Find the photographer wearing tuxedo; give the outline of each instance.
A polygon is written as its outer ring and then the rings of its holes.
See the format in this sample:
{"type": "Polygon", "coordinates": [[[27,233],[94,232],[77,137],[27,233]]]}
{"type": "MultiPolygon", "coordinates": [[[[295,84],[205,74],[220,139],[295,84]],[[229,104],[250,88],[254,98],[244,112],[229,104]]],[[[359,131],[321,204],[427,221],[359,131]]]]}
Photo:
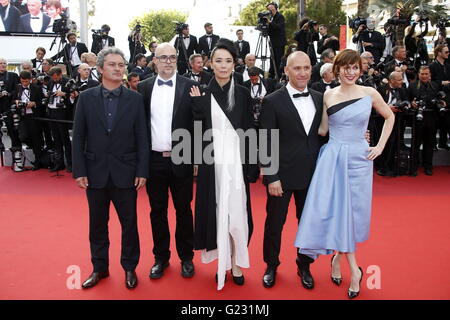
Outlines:
{"type": "Polygon", "coordinates": [[[407,52],[405,46],[395,46],[392,50],[392,52],[394,59],[390,61],[386,64],[385,70],[385,74],[388,75],[397,70],[402,72],[404,86],[407,88],[409,87],[409,80],[415,77],[414,73],[415,73],[414,67],[407,58],[407,52]],[[400,70],[396,69],[400,67],[400,70]]]}
{"type": "Polygon", "coordinates": [[[199,45],[195,36],[190,35],[189,28],[189,24],[183,24],[181,37],[182,39],[182,43],[180,43],[180,36],[176,39],[174,45],[177,50],[178,59],[177,63],[177,67],[179,74],[184,74],[189,71],[188,68],[189,57],[200,50],[197,49],[199,45]]]}
{"type": "Polygon", "coordinates": [[[131,70],[131,73],[135,73],[139,75],[141,81],[146,79],[153,75],[151,70],[147,66],[147,59],[145,55],[143,54],[138,54],[135,59],[135,63],[136,67],[131,70]]]}
{"type": "Polygon", "coordinates": [[[332,70],[333,63],[326,63],[321,67],[320,72],[320,74],[321,80],[312,84],[311,89],[315,90],[321,93],[325,93],[328,90],[336,87],[340,84],[335,80],[335,76],[332,70]]]}
{"type": "Polygon", "coordinates": [[[20,74],[20,83],[16,88],[13,98],[15,102],[16,108],[21,114],[19,128],[18,128],[20,140],[32,148],[35,158],[32,170],[35,171],[41,169],[40,159],[42,151],[42,130],[40,124],[32,118],[37,117],[42,117],[44,114],[41,103],[43,95],[39,87],[31,83],[32,81],[32,76],[30,72],[26,71],[22,71],[20,74]]]}
{"type": "Polygon", "coordinates": [[[385,45],[385,40],[379,31],[375,31],[376,23],[375,19],[371,17],[366,19],[366,24],[361,24],[358,28],[355,34],[352,39],[353,43],[358,44],[358,48],[360,53],[369,52],[373,55],[375,64],[378,64],[383,54],[385,45]]]}
{"type": "MultiPolygon", "coordinates": [[[[48,86],[47,99],[47,114],[49,119],[56,120],[72,120],[72,111],[68,109],[70,105],[69,103],[70,89],[66,86],[69,80],[63,76],[61,68],[57,67],[53,67],[49,73],[51,80],[48,86]]],[[[53,168],[49,169],[52,173],[67,168],[67,172],[72,172],[72,147],[69,134],[68,124],[54,121],[50,122],[50,126],[55,145],[55,159],[53,168]],[[64,155],[65,155],[67,166],[65,166],[64,155]]]]}
{"type": "Polygon", "coordinates": [[[210,57],[211,52],[214,48],[220,37],[218,35],[214,35],[213,32],[213,25],[210,23],[205,23],[204,27],[206,34],[203,36],[199,38],[197,53],[200,53],[209,57],[210,57]]]}
{"type": "Polygon", "coordinates": [[[319,26],[318,30],[321,37],[319,41],[318,42],[318,47],[317,52],[318,54],[322,54],[324,50],[331,49],[335,51],[335,52],[340,50],[340,45],[339,40],[336,36],[329,34],[328,35],[328,30],[327,26],[323,25],[319,25],[319,26]]]}
{"type": "Polygon", "coordinates": [[[190,56],[189,61],[191,67],[191,71],[187,72],[183,76],[197,82],[201,85],[205,85],[204,86],[208,85],[213,76],[213,75],[205,70],[204,69],[203,58],[201,54],[194,54],[190,56]]]}
{"type": "Polygon", "coordinates": [[[269,23],[269,28],[268,33],[271,43],[274,55],[273,59],[270,59],[271,66],[269,72],[269,77],[274,78],[278,68],[280,65],[284,52],[284,48],[287,43],[285,31],[285,19],[283,15],[278,11],[278,5],[274,2],[270,2],[266,7],[271,13],[271,19],[269,23]],[[274,60],[275,65],[273,65],[273,60],[274,60]]]}
{"type": "MultiPolygon", "coordinates": [[[[245,58],[245,64],[236,68],[236,72],[241,73],[243,77],[243,80],[244,82],[250,80],[249,73],[248,75],[248,70],[252,67],[254,67],[256,63],[256,57],[254,54],[248,53],[245,58]]],[[[263,75],[262,69],[261,71],[262,72],[261,74],[263,75]]]]}
{"type": "Polygon", "coordinates": [[[36,73],[41,73],[42,71],[42,63],[43,63],[46,52],[46,49],[42,47],[40,47],[36,49],[36,56],[33,60],[32,58],[31,61],[33,65],[33,69],[34,69],[38,72],[36,73]]]}
{"type": "MultiPolygon", "coordinates": [[[[12,96],[16,86],[19,82],[19,78],[17,74],[7,71],[8,62],[4,59],[0,57],[0,115],[2,115],[9,112],[12,100],[12,96]]],[[[14,127],[12,117],[6,117],[5,122],[12,144],[12,148],[20,150],[22,146],[18,136],[17,130],[14,130],[14,127]]],[[[4,146],[1,139],[2,134],[0,129],[0,151],[4,150],[4,146]]]]}
{"type": "Polygon", "coordinates": [[[78,71],[78,76],[72,80],[72,84],[70,87],[70,100],[69,98],[70,103],[69,105],[71,110],[73,110],[73,114],[75,114],[75,109],[80,93],[90,88],[97,87],[100,83],[96,81],[89,78],[91,69],[88,64],[83,63],[79,66],[78,71]]]}
{"type": "Polygon", "coordinates": [[[106,24],[102,26],[100,30],[93,30],[93,41],[91,49],[91,53],[92,52],[97,55],[101,50],[106,48],[109,47],[114,47],[115,45],[115,40],[114,38],[109,36],[110,28],[110,27],[106,24]]]}
{"type": "Polygon", "coordinates": [[[76,74],[78,67],[82,63],[81,59],[81,55],[86,52],[87,54],[88,49],[84,43],[77,42],[77,37],[75,33],[68,33],[67,38],[68,42],[63,49],[63,50],[51,58],[55,61],[63,57],[63,61],[67,68],[67,73],[72,76],[72,75],[76,74]]]}
{"type": "Polygon", "coordinates": [[[241,65],[245,59],[245,58],[250,52],[250,45],[248,41],[243,40],[243,36],[244,32],[242,29],[237,29],[236,33],[238,40],[234,42],[234,44],[238,54],[238,61],[241,60],[241,65]]]}

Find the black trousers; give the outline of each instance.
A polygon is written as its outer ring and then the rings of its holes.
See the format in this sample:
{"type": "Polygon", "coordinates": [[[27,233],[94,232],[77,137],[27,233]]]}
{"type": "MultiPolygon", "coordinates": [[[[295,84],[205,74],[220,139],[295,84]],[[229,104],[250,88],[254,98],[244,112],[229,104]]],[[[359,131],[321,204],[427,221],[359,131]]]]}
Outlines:
{"type": "MultiPolygon", "coordinates": [[[[284,47],[273,47],[273,51],[274,55],[272,60],[272,57],[270,60],[270,64],[269,77],[273,79],[275,79],[275,70],[277,70],[278,71],[280,66],[282,57],[283,57],[284,51],[284,47]],[[273,60],[275,60],[275,67],[273,64],[273,60]]],[[[281,77],[280,73],[279,75],[278,74],[279,78],[281,77]]]]}
{"type": "Polygon", "coordinates": [[[137,192],[134,188],[128,189],[120,189],[115,187],[110,178],[108,183],[103,189],[96,189],[88,188],[86,192],[89,206],[89,235],[91,254],[91,259],[93,266],[95,272],[104,272],[108,270],[109,264],[109,238],[108,225],[111,200],[116,209],[122,229],[121,254],[121,265],[125,271],[134,271],[140,259],[140,251],[139,238],[137,224],[137,212],[136,208],[137,196],[137,192]]]}
{"type": "MultiPolygon", "coordinates": [[[[267,214],[265,224],[263,246],[263,254],[265,263],[270,267],[277,268],[280,264],[279,255],[281,246],[282,232],[284,224],[285,224],[289,205],[292,195],[294,195],[296,208],[296,216],[299,223],[300,221],[306,198],[307,192],[307,188],[302,190],[283,190],[284,192],[282,197],[277,197],[271,196],[267,189],[267,199],[266,208],[267,214]]],[[[315,261],[307,256],[299,253],[296,247],[297,257],[297,265],[308,265],[315,261]]]]}
{"type": "Polygon", "coordinates": [[[416,171],[418,167],[420,148],[421,143],[423,145],[422,152],[422,164],[425,169],[432,169],[433,165],[433,148],[435,145],[436,126],[436,122],[432,115],[424,115],[424,119],[421,121],[415,121],[415,130],[414,157],[414,162],[413,167],[416,171]]]}
{"type": "MultiPolygon", "coordinates": [[[[50,126],[55,145],[55,150],[60,156],[65,155],[67,165],[71,166],[72,160],[72,148],[69,133],[68,124],[64,123],[50,122],[50,126]]],[[[49,119],[60,120],[67,120],[69,111],[65,109],[48,109],[48,115],[49,119]]]]}
{"type": "Polygon", "coordinates": [[[33,149],[33,152],[35,156],[35,161],[39,162],[40,157],[42,152],[42,130],[40,125],[37,121],[33,119],[34,115],[26,115],[22,120],[26,129],[27,134],[27,138],[24,142],[33,149]]]}
{"type": "Polygon", "coordinates": [[[174,175],[171,165],[171,157],[165,158],[159,153],[152,151],[150,171],[150,177],[147,183],[147,191],[151,208],[150,216],[152,228],[153,241],[154,245],[153,252],[156,260],[164,262],[169,260],[171,255],[170,248],[170,234],[168,220],[168,208],[169,190],[170,190],[176,212],[176,231],[175,235],[177,252],[181,261],[192,260],[194,255],[193,214],[192,215],[191,203],[193,196],[193,176],[182,177],[178,177],[174,175]]]}
{"type": "Polygon", "coordinates": [[[449,113],[448,111],[444,113],[439,115],[438,125],[439,133],[439,146],[442,147],[446,145],[447,145],[448,140],[448,136],[450,133],[450,111],[449,113]]]}

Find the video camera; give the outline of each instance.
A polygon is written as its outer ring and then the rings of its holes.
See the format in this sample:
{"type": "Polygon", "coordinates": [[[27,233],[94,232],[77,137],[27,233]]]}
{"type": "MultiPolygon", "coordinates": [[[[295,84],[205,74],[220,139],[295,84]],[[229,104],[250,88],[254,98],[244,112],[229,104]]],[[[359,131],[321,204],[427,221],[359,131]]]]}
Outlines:
{"type": "Polygon", "coordinates": [[[256,29],[266,35],[267,35],[268,31],[270,18],[272,14],[270,11],[266,11],[258,13],[258,17],[256,29]]]}
{"type": "Polygon", "coordinates": [[[449,111],[449,110],[446,106],[444,100],[445,102],[446,95],[443,91],[439,91],[436,96],[436,98],[432,99],[431,104],[437,108],[438,108],[440,113],[443,113],[449,111]]]}
{"type": "MultiPolygon", "coordinates": [[[[42,104],[47,106],[55,104],[56,92],[52,92],[54,93],[49,93],[49,96],[46,98],[42,99],[42,104]]],[[[56,103],[55,107],[59,109],[65,109],[66,107],[66,106],[64,102],[64,97],[60,97],[60,102],[58,103],[56,103]]]]}
{"type": "Polygon", "coordinates": [[[6,96],[9,96],[9,92],[6,90],[6,86],[4,82],[5,81],[0,81],[0,98],[2,98],[6,96]]]}
{"type": "Polygon", "coordinates": [[[53,32],[57,34],[64,35],[70,32],[72,28],[72,21],[63,13],[61,13],[61,19],[58,19],[54,21],[53,28],[53,32]]]}
{"type": "Polygon", "coordinates": [[[443,18],[439,19],[436,25],[437,28],[443,33],[444,33],[447,27],[450,27],[450,21],[449,17],[445,17],[447,18],[443,18]]]}
{"type": "Polygon", "coordinates": [[[310,20],[309,22],[308,20],[308,26],[310,31],[313,31],[314,27],[318,25],[318,22],[314,20],[310,20]]]}
{"type": "Polygon", "coordinates": [[[357,18],[349,20],[349,24],[350,28],[354,30],[358,30],[361,25],[363,25],[365,30],[367,27],[367,19],[363,18],[362,18],[358,16],[357,18]]]}
{"type": "Polygon", "coordinates": [[[174,24],[175,22],[175,26],[174,31],[176,34],[181,35],[183,30],[186,29],[189,25],[183,22],[173,21],[174,24]]]}

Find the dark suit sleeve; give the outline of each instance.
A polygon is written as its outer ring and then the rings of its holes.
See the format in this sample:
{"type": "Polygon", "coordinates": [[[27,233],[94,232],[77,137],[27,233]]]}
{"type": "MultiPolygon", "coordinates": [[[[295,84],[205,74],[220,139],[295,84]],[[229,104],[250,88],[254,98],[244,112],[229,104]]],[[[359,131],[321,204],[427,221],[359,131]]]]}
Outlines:
{"type": "MultiPolygon", "coordinates": [[[[276,130],[279,129],[277,123],[276,107],[271,100],[266,98],[263,101],[261,109],[260,120],[261,129],[266,130],[267,134],[267,155],[266,155],[269,159],[273,159],[275,156],[278,160],[280,155],[272,155],[271,144],[271,136],[272,130],[276,130]]],[[[266,175],[263,170],[271,165],[271,163],[265,164],[261,164],[263,175],[264,175],[263,182],[267,185],[277,181],[281,180],[278,174],[272,175],[266,175]]],[[[261,144],[260,146],[260,152],[261,150],[261,144]]]]}
{"type": "Polygon", "coordinates": [[[81,93],[79,97],[76,109],[74,124],[73,128],[72,149],[72,155],[73,177],[76,179],[82,177],[87,177],[87,172],[85,159],[84,152],[86,140],[86,118],[85,109],[87,105],[86,97],[84,93],[81,93]]]}
{"type": "Polygon", "coordinates": [[[150,153],[149,148],[148,135],[148,131],[146,119],[145,114],[144,101],[142,97],[137,98],[136,106],[138,110],[137,113],[137,117],[135,125],[135,136],[137,140],[137,153],[138,155],[136,176],[142,178],[149,178],[150,153]]]}

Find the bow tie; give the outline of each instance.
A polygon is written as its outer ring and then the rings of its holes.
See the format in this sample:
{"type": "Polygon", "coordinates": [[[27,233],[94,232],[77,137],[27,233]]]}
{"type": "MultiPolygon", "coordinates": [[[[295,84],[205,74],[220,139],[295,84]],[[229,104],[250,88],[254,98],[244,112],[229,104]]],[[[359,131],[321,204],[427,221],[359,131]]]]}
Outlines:
{"type": "Polygon", "coordinates": [[[200,75],[200,73],[192,73],[193,76],[199,77],[200,75]]]}
{"type": "Polygon", "coordinates": [[[207,38],[208,36],[208,38],[213,36],[211,35],[213,34],[209,35],[206,35],[207,38]]]}
{"type": "Polygon", "coordinates": [[[166,81],[164,81],[160,79],[158,79],[158,86],[161,86],[166,85],[170,87],[173,87],[173,82],[172,80],[166,81]]]}
{"type": "Polygon", "coordinates": [[[39,18],[41,17],[31,17],[32,20],[36,19],[37,20],[41,19],[39,18]]]}
{"type": "Polygon", "coordinates": [[[183,36],[183,39],[189,39],[191,37],[189,36],[183,36]]]}
{"type": "Polygon", "coordinates": [[[27,91],[29,91],[29,88],[27,87],[22,87],[22,90],[27,91]]]}
{"type": "Polygon", "coordinates": [[[298,93],[293,95],[293,98],[308,97],[309,97],[310,93],[309,92],[306,92],[302,93],[298,93]]]}

